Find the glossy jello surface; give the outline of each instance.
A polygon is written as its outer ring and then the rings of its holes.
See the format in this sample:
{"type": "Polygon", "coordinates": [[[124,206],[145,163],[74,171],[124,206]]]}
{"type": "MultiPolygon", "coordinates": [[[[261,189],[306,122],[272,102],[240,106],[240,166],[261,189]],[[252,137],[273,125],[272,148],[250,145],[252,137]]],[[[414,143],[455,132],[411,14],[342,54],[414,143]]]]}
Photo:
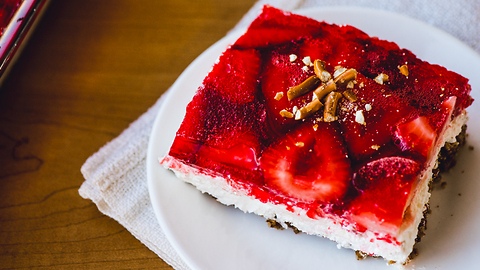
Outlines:
{"type": "Polygon", "coordinates": [[[299,207],[306,210],[307,215],[312,218],[331,214],[340,216],[354,223],[359,231],[374,223],[388,231],[398,228],[402,222],[404,211],[417,182],[417,176],[431,157],[439,135],[447,123],[472,103],[467,79],[442,67],[424,62],[407,50],[399,48],[396,44],[371,37],[351,26],[332,25],[289,13],[267,6],[242,37],[223,53],[186,109],[186,115],[168,155],[211,175],[217,175],[229,180],[232,186],[243,190],[260,201],[299,207]]]}

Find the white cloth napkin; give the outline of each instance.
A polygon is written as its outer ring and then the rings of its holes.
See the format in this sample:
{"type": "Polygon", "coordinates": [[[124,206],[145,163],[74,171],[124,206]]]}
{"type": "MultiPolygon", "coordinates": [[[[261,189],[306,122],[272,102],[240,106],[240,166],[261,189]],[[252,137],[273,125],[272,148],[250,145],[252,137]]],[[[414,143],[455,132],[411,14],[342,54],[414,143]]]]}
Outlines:
{"type": "MultiPolygon", "coordinates": [[[[164,99],[160,98],[155,105],[134,122],[119,136],[108,143],[86,161],[81,170],[86,180],[79,190],[80,195],[85,198],[90,199],[96,204],[100,211],[116,220],[137,238],[166,262],[176,269],[190,269],[178,255],[169,243],[155,217],[148,193],[146,171],[146,157],[148,142],[154,119],[164,99]]],[[[261,7],[266,4],[286,10],[293,10],[322,6],[359,6],[386,10],[406,15],[426,22],[451,34],[476,50],[480,53],[480,1],[476,0],[368,0],[259,0],[244,17],[235,28],[245,28],[258,14],[261,7]]]]}

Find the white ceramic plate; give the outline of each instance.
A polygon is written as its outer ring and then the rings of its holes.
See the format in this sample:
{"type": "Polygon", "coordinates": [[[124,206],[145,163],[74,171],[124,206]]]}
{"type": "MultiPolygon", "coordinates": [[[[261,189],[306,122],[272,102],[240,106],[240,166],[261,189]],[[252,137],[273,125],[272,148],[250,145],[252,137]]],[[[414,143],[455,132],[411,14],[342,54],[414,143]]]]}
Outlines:
{"type": "MultiPolygon", "coordinates": [[[[147,171],[150,196],[156,216],[168,239],[179,254],[192,269],[212,270],[237,269],[389,269],[383,259],[370,258],[363,261],[357,261],[353,251],[345,249],[337,249],[335,243],[318,237],[303,234],[295,235],[291,230],[279,231],[268,227],[263,218],[252,214],[246,214],[232,207],[223,206],[210,197],[199,192],[192,186],[184,183],[158,164],[158,157],[167,153],[176,132],[184,116],[185,107],[217,58],[229,44],[235,41],[242,33],[232,33],[215,44],[196,59],[178,79],[169,92],[155,122],[148,149],[147,171]]],[[[434,190],[431,204],[433,213],[429,216],[427,234],[417,246],[420,255],[408,266],[417,269],[471,269],[476,263],[477,253],[480,249],[480,202],[480,181],[476,180],[480,172],[480,166],[475,166],[479,159],[480,139],[480,122],[474,117],[480,113],[478,101],[469,108],[470,115],[468,145],[474,146],[476,150],[463,149],[457,166],[443,178],[448,182],[446,189],[434,190]]],[[[471,79],[473,97],[478,99],[480,84],[480,57],[468,47],[449,35],[424,23],[396,14],[371,9],[338,7],[340,8],[320,8],[298,11],[298,13],[317,19],[333,23],[353,25],[371,35],[396,42],[401,47],[408,48],[422,59],[442,65],[471,79]]]]}

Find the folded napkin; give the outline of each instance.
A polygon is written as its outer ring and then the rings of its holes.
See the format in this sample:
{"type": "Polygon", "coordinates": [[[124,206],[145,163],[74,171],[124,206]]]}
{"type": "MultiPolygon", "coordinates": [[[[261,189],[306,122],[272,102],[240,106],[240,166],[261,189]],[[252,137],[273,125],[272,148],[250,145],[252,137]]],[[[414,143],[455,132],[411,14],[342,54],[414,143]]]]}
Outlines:
{"type": "MultiPolygon", "coordinates": [[[[93,201],[101,212],[116,220],[144,244],[175,269],[190,269],[169,243],[155,217],[148,193],[146,170],[146,157],[149,138],[153,123],[159,109],[162,105],[163,96],[150,109],[134,122],[119,136],[108,143],[86,161],[81,170],[86,180],[79,190],[80,196],[93,201]]],[[[397,0],[393,1],[375,0],[337,0],[333,2],[326,0],[259,0],[233,29],[244,28],[257,16],[264,3],[286,10],[293,10],[323,6],[355,6],[381,9],[406,15],[421,20],[445,31],[456,37],[480,53],[480,1],[460,0],[397,0]]]]}

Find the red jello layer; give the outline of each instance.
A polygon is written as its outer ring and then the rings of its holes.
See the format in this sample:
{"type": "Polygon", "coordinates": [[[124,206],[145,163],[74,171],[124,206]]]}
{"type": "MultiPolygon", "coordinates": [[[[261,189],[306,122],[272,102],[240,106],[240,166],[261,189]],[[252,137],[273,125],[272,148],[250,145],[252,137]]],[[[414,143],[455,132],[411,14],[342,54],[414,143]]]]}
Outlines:
{"type": "Polygon", "coordinates": [[[442,67],[422,61],[407,49],[401,49],[394,43],[374,38],[351,26],[341,26],[324,23],[266,6],[262,14],[255,20],[243,36],[223,53],[187,107],[185,119],[177,133],[169,155],[205,172],[229,179],[231,185],[248,191],[251,196],[261,201],[298,207],[306,210],[308,217],[315,218],[326,213],[341,216],[348,212],[360,230],[365,220],[378,220],[395,228],[401,225],[404,211],[415,187],[419,172],[425,167],[440,133],[451,118],[463,112],[473,101],[469,94],[471,89],[467,79],[442,67]],[[338,68],[355,69],[357,75],[350,85],[336,85],[339,95],[352,90],[357,100],[341,98],[337,106],[336,121],[325,122],[323,109],[302,120],[283,116],[282,111],[292,112],[309,104],[312,100],[311,93],[291,100],[287,98],[289,88],[300,84],[316,73],[308,60],[312,62],[317,59],[323,61],[325,70],[333,76],[338,68]],[[382,73],[384,80],[377,79],[382,73]]]}

